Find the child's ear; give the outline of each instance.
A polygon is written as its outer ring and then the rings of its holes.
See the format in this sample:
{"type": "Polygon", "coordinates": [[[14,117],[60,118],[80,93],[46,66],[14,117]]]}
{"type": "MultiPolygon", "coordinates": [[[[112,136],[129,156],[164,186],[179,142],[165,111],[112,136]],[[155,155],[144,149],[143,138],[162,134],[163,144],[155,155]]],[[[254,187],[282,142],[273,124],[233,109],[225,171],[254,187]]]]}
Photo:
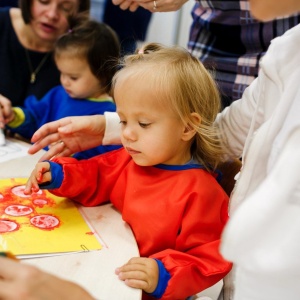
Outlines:
{"type": "Polygon", "coordinates": [[[192,139],[195,135],[197,131],[195,130],[195,126],[199,126],[201,122],[201,118],[199,114],[194,112],[190,114],[191,117],[184,129],[182,136],[182,138],[184,141],[188,141],[192,139]],[[192,121],[192,125],[191,123],[192,121]]]}

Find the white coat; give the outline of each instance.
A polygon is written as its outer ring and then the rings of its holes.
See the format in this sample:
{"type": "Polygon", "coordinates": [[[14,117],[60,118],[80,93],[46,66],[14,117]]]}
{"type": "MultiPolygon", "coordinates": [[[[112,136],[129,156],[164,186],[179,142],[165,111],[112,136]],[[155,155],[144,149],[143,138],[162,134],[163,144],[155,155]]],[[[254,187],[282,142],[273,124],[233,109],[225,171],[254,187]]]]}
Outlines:
{"type": "Polygon", "coordinates": [[[235,263],[235,300],[299,300],[300,296],[300,24],[285,33],[282,37],[274,39],[261,63],[261,68],[259,76],[246,90],[242,98],[234,103],[219,114],[216,122],[219,126],[224,137],[231,156],[242,156],[243,166],[231,197],[230,210],[230,219],[223,233],[221,251],[225,258],[235,263]]]}

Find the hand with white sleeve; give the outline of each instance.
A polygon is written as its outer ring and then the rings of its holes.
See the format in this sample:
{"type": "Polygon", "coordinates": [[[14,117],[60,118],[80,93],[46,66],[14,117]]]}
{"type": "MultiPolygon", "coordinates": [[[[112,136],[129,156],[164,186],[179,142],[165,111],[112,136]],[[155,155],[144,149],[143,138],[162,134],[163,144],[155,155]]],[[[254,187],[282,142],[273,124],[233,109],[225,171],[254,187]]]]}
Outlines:
{"type": "Polygon", "coordinates": [[[105,116],[101,115],[94,115],[92,116],[86,116],[66,117],[56,121],[50,122],[44,125],[37,130],[32,137],[31,142],[33,143],[28,152],[29,154],[33,154],[50,145],[50,149],[40,158],[40,161],[48,160],[55,156],[57,157],[62,156],[69,156],[74,153],[79,152],[101,145],[103,139],[106,126],[105,116]]]}

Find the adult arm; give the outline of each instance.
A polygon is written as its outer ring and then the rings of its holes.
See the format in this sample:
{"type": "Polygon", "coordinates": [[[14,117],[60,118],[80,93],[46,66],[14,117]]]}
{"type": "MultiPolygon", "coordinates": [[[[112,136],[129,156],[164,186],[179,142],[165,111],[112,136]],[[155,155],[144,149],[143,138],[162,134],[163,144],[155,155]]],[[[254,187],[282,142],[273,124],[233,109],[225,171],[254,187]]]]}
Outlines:
{"type": "MultiPolygon", "coordinates": [[[[219,127],[222,141],[229,157],[237,158],[241,157],[250,131],[254,131],[263,123],[266,118],[264,110],[260,107],[259,107],[257,102],[259,98],[261,82],[267,77],[261,72],[259,77],[246,89],[241,99],[233,102],[230,106],[226,108],[220,113],[218,115],[214,124],[219,127]]],[[[275,106],[275,99],[274,104],[275,106]]]]}
{"type": "Polygon", "coordinates": [[[75,300],[92,300],[95,299],[82,288],[75,284],[44,272],[32,266],[6,258],[0,257],[0,299],[5,300],[50,300],[54,299],[75,300]]]}
{"type": "Polygon", "coordinates": [[[47,146],[51,147],[40,159],[39,161],[48,160],[54,157],[65,156],[69,156],[74,153],[83,151],[100,145],[104,142],[106,145],[111,144],[120,144],[120,138],[119,119],[117,113],[107,112],[103,115],[83,116],[69,117],[63,118],[59,120],[45,124],[34,133],[31,140],[34,144],[29,148],[28,153],[33,154],[47,146]]]}

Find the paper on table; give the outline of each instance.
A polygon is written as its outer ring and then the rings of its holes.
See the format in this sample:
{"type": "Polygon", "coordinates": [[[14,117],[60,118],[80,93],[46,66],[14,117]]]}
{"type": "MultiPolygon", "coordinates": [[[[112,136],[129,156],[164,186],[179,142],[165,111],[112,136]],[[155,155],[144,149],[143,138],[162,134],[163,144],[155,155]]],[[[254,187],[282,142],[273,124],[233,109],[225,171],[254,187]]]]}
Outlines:
{"type": "Polygon", "coordinates": [[[6,138],[5,145],[0,146],[0,162],[3,162],[20,157],[27,156],[28,154],[28,147],[25,146],[21,144],[13,142],[7,139],[6,138]]]}
{"type": "Polygon", "coordinates": [[[68,252],[78,252],[96,250],[100,250],[102,247],[93,230],[87,224],[74,203],[69,199],[57,197],[44,190],[38,192],[29,196],[23,194],[26,178],[12,178],[0,180],[0,251],[9,251],[18,257],[35,256],[55,255],[68,252]]]}

